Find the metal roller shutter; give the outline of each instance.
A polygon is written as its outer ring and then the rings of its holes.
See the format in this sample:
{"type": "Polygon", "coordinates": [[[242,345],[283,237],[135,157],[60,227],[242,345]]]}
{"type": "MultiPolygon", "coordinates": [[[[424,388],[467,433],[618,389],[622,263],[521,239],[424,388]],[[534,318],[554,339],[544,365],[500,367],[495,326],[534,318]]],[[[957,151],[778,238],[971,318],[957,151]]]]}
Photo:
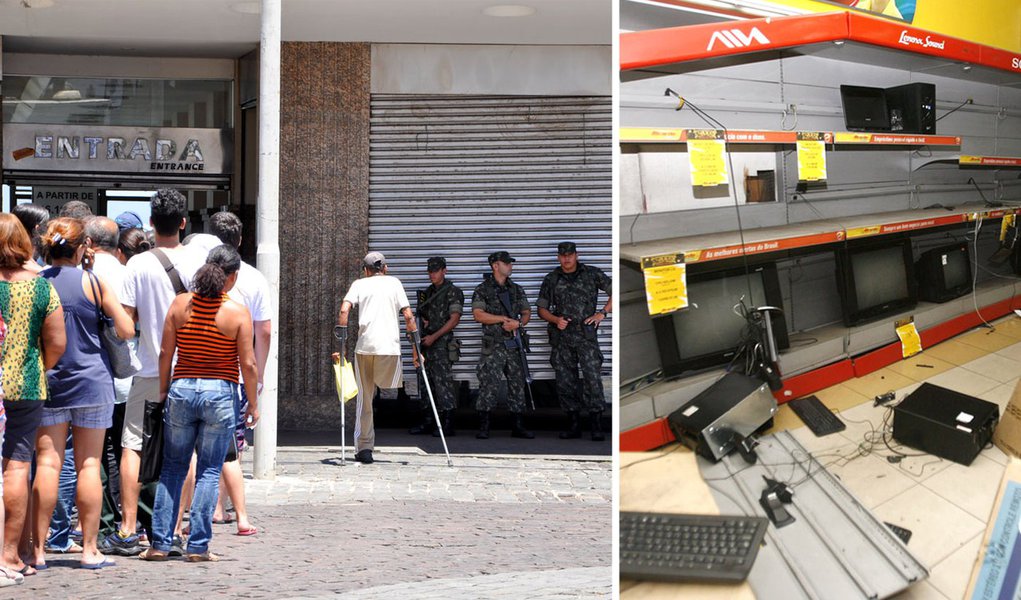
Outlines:
{"type": "MultiPolygon", "coordinates": [[[[471,318],[471,292],[489,270],[486,258],[494,250],[507,250],[516,260],[512,279],[524,287],[532,307],[530,368],[535,379],[554,379],[544,321],[539,320],[535,303],[543,277],[556,266],[556,244],[566,239],[577,242],[580,260],[611,273],[611,104],[609,96],[575,97],[384,95],[372,95],[370,170],[370,248],[386,254],[391,273],[402,280],[414,308],[416,291],[429,286],[425,265],[428,256],[441,255],[447,258],[449,278],[465,291],[465,309],[455,333],[463,342],[461,359],[455,367],[455,378],[476,384],[475,369],[481,347],[481,327],[471,318]]],[[[611,319],[599,329],[606,377],[611,371],[610,340],[611,319]]],[[[404,344],[406,388],[416,394],[409,348],[404,344]]]]}

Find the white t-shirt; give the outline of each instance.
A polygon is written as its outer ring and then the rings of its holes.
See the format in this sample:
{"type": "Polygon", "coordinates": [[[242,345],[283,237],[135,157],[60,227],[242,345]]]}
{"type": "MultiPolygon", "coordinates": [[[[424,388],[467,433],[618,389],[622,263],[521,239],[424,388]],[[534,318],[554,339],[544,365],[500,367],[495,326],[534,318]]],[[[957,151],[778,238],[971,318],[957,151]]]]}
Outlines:
{"type": "Polygon", "coordinates": [[[92,270],[98,276],[107,284],[108,289],[114,290],[120,299],[120,292],[123,287],[123,282],[127,271],[127,267],[121,263],[117,258],[112,255],[101,252],[95,252],[95,262],[92,270]]]}
{"type": "Polygon", "coordinates": [[[400,281],[396,277],[385,275],[376,275],[362,278],[353,282],[344,300],[358,307],[359,336],[356,346],[356,353],[371,355],[400,355],[400,329],[399,320],[401,310],[410,306],[406,293],[400,281]]]}
{"type": "MultiPolygon", "coordinates": [[[[176,295],[169,277],[159,260],[151,250],[132,257],[126,266],[127,270],[120,295],[121,303],[136,310],[140,335],[138,354],[143,369],[135,376],[146,377],[157,377],[159,353],[164,323],[169,307],[176,295]]],[[[205,261],[205,254],[183,246],[171,250],[163,250],[177,270],[185,287],[190,288],[192,277],[205,261]]]]}
{"type": "Polygon", "coordinates": [[[269,294],[269,285],[264,275],[258,269],[242,261],[235,285],[228,293],[229,298],[245,306],[250,312],[253,322],[268,321],[272,319],[272,315],[269,294]]]}

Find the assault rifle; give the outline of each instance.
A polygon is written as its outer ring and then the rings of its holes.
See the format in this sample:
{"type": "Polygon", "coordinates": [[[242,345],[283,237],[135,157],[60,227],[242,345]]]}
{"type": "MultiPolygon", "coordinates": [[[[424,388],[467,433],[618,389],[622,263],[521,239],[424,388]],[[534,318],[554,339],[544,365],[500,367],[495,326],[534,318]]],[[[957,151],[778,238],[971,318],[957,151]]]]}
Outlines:
{"type": "MultiPolygon", "coordinates": [[[[517,348],[520,356],[525,382],[525,388],[526,394],[530,407],[534,412],[535,408],[534,399],[532,395],[531,387],[533,380],[528,365],[527,358],[527,354],[530,350],[528,336],[526,332],[520,327],[516,331],[513,337],[504,341],[505,347],[509,349],[517,348]]],[[[515,313],[511,307],[510,296],[510,291],[498,293],[499,298],[509,316],[520,315],[520,313],[515,313]]]]}

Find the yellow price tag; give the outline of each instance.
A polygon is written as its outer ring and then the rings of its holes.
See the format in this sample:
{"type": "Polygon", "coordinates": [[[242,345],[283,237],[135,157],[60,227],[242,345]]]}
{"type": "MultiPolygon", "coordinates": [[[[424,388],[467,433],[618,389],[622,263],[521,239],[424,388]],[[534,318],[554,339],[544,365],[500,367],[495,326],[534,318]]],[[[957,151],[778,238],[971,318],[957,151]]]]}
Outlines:
{"type": "Polygon", "coordinates": [[[798,169],[798,179],[801,181],[817,181],[826,180],[827,175],[825,145],[823,141],[807,140],[800,140],[796,142],[797,149],[798,169]]]}
{"type": "Polygon", "coordinates": [[[681,263],[672,265],[652,267],[644,270],[645,286],[649,314],[653,316],[670,313],[687,307],[688,301],[686,283],[686,265],[681,263]]]}
{"type": "Polygon", "coordinates": [[[709,187],[727,184],[728,175],[724,158],[725,150],[725,142],[721,139],[689,139],[687,143],[692,182],[695,187],[709,187]]]}
{"type": "Polygon", "coordinates": [[[897,336],[901,340],[903,358],[907,358],[916,354],[922,351],[922,347],[920,337],[912,317],[895,322],[897,336]]]}

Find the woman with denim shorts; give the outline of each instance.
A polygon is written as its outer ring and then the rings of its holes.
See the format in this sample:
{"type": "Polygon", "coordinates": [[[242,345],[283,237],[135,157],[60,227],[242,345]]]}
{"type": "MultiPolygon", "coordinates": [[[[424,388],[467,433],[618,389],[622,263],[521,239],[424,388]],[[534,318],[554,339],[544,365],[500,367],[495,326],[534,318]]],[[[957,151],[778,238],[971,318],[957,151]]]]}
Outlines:
{"type": "Polygon", "coordinates": [[[241,262],[237,249],[223,244],[212,250],[192,280],[193,292],[179,295],[170,306],[164,326],[159,364],[161,401],[165,399],[163,465],[156,492],[151,547],[139,556],[144,560],[165,560],[171,548],[182,488],[193,452],[197,456],[195,489],[190,511],[190,532],[185,557],[189,562],[215,561],[219,558],[208,549],[212,534],[212,517],[217,498],[220,474],[235,427],[234,403],[238,392],[238,372],[242,374],[250,401],[244,417],[250,427],[258,421],[255,388],[258,380],[253,347],[253,329],[248,309],[225,296],[235,283],[241,262]],[[177,362],[170,368],[176,350],[177,362]]]}
{"type": "Polygon", "coordinates": [[[4,487],[3,494],[4,510],[0,512],[2,526],[2,561],[5,566],[27,575],[35,574],[35,569],[24,562],[19,550],[28,510],[30,469],[35,447],[36,433],[42,417],[43,402],[49,397],[45,370],[53,367],[64,352],[66,340],[63,311],[56,291],[50,282],[23,268],[24,263],[32,258],[33,248],[28,234],[15,215],[0,212],[0,313],[8,327],[8,334],[0,354],[2,373],[3,402],[7,420],[2,446],[4,487]]]}
{"type": "Polygon", "coordinates": [[[112,319],[117,336],[126,340],[134,336],[134,323],[120,304],[114,289],[97,276],[78,267],[87,251],[83,222],[67,217],[50,220],[42,237],[43,255],[51,266],[41,274],[57,291],[64,309],[67,349],[59,361],[47,374],[50,396],[46,402],[36,440],[36,475],[33,489],[34,507],[32,564],[38,569],[46,568],[45,541],[55,506],[69,425],[71,429],[77,478],[77,502],[82,538],[81,568],[94,569],[114,565],[97,548],[99,524],[102,506],[101,459],[106,431],[112,424],[114,389],[108,354],[100,341],[98,306],[112,319]]]}

